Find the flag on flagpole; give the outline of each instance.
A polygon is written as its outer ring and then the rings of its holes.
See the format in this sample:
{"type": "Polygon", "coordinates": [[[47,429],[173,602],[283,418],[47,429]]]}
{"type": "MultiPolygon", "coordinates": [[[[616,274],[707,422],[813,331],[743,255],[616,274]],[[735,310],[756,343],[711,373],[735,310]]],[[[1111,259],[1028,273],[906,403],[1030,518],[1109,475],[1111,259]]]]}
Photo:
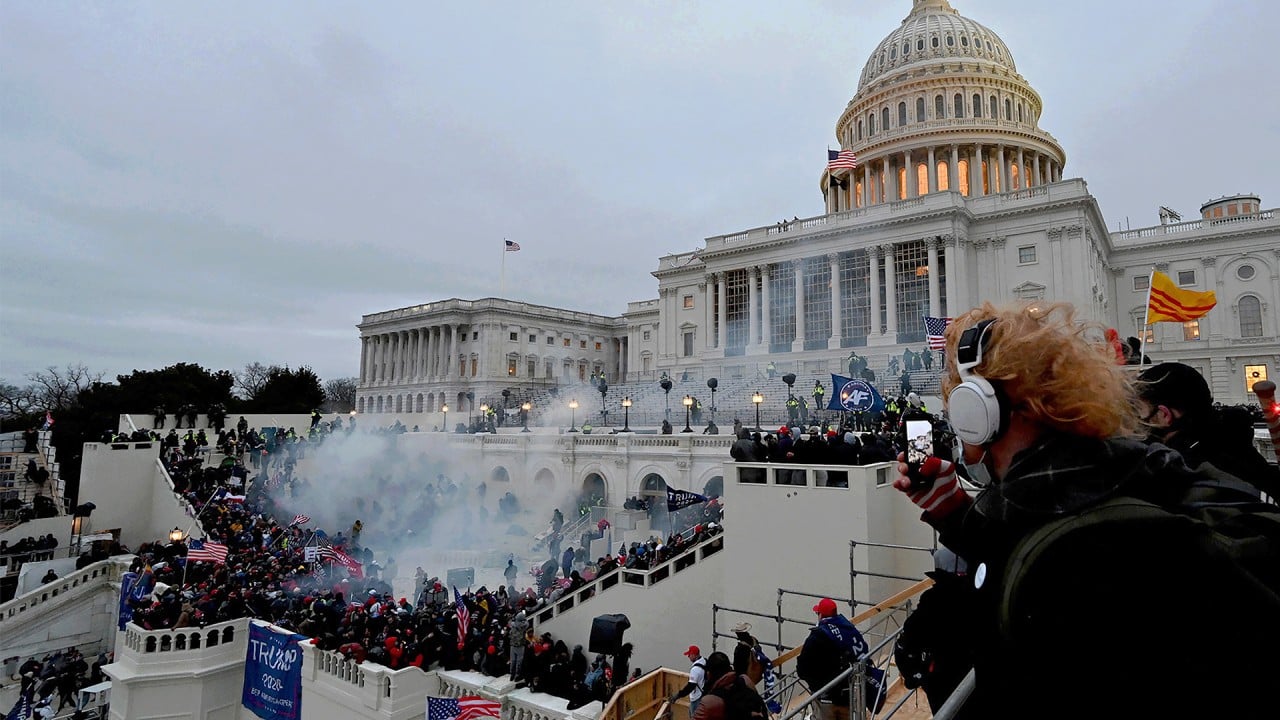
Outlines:
{"type": "Polygon", "coordinates": [[[517,242],[509,240],[505,240],[505,252],[515,252],[520,250],[521,246],[517,242]]]}
{"type": "Polygon", "coordinates": [[[1212,291],[1197,291],[1181,289],[1166,275],[1158,271],[1153,271],[1150,281],[1146,324],[1160,322],[1184,322],[1203,317],[1216,305],[1216,294],[1212,291]]]}
{"type": "Polygon", "coordinates": [[[303,525],[310,522],[312,519],[304,514],[298,514],[297,513],[290,524],[290,527],[299,525],[303,525]]]}
{"type": "Polygon", "coordinates": [[[218,564],[225,564],[228,553],[227,546],[213,541],[193,539],[188,542],[187,562],[212,562],[218,564]]]}
{"type": "Polygon", "coordinates": [[[31,682],[28,686],[26,690],[21,693],[17,702],[5,717],[5,720],[27,720],[33,717],[33,705],[34,695],[38,682],[31,682]]]}
{"type": "Polygon", "coordinates": [[[131,591],[131,596],[133,600],[140,601],[152,593],[155,586],[155,580],[153,570],[151,564],[147,562],[136,580],[131,591]]]}
{"type": "Polygon", "coordinates": [[[319,557],[324,558],[328,558],[342,566],[354,577],[359,578],[363,578],[363,571],[360,563],[343,552],[331,546],[326,545],[322,545],[318,552],[319,557]]]}
{"type": "Polygon", "coordinates": [[[852,170],[857,168],[857,160],[856,155],[851,149],[842,149],[838,151],[828,149],[828,163],[827,167],[828,171],[839,169],[847,169],[852,170]]]}
{"type": "Polygon", "coordinates": [[[427,699],[426,720],[474,720],[478,718],[500,718],[501,704],[478,696],[465,696],[457,698],[429,697],[427,699]]]}
{"type": "Polygon", "coordinates": [[[941,350],[945,349],[945,339],[944,335],[945,329],[952,323],[952,318],[948,317],[941,318],[926,316],[925,321],[927,341],[929,350],[941,350]]]}
{"type": "Polygon", "coordinates": [[[458,627],[458,645],[459,649],[464,647],[469,624],[469,610],[466,605],[465,601],[454,585],[455,603],[457,611],[458,627]]]}

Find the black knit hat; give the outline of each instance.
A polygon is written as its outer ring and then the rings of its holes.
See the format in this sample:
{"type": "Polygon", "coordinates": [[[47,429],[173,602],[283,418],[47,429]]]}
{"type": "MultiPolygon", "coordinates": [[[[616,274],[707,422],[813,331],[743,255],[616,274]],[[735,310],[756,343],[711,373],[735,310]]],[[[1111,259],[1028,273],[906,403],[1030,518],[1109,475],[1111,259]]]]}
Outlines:
{"type": "Polygon", "coordinates": [[[1186,364],[1175,362],[1168,362],[1158,364],[1144,370],[1138,377],[1137,391],[1140,397],[1150,405],[1161,405],[1182,411],[1185,415],[1198,416],[1207,413],[1212,409],[1213,399],[1212,394],[1203,376],[1194,368],[1186,364]]]}

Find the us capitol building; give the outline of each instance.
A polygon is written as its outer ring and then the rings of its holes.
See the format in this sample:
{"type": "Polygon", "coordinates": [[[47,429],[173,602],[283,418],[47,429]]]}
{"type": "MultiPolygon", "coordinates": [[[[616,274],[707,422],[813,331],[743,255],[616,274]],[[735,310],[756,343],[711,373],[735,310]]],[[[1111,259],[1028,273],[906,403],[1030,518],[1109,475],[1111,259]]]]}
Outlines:
{"type": "Polygon", "coordinates": [[[1185,288],[1216,291],[1219,306],[1196,323],[1155,325],[1148,333],[1147,354],[1156,361],[1181,360],[1200,369],[1220,401],[1245,402],[1249,383],[1275,375],[1280,364],[1280,221],[1251,194],[1206,201],[1199,218],[1186,221],[1161,209],[1161,225],[1111,233],[1084,180],[1064,175],[1068,153],[1039,123],[1042,99],[1017,69],[1011,51],[992,30],[959,14],[946,0],[914,0],[910,14],[869,55],[853,97],[835,121],[838,145],[857,154],[856,168],[824,170],[816,180],[826,211],[821,215],[709,237],[692,251],[658,258],[656,298],[631,302],[619,318],[499,299],[445,300],[363,316],[357,409],[363,412],[433,412],[446,403],[461,410],[508,387],[539,388],[583,380],[602,370],[611,383],[653,381],[664,371],[674,376],[753,378],[772,360],[779,371],[811,376],[841,371],[851,349],[881,372],[889,357],[925,347],[925,316],[955,316],[984,300],[1059,300],[1074,303],[1086,318],[1117,328],[1122,337],[1140,335],[1149,271],[1159,269],[1185,288]]]}

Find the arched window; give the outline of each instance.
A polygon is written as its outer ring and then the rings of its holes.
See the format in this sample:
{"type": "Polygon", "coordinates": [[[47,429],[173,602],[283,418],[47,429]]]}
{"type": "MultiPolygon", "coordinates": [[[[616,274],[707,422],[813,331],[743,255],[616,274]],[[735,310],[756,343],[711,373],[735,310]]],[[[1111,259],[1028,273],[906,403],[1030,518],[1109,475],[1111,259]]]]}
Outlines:
{"type": "Polygon", "coordinates": [[[953,102],[953,118],[964,118],[964,111],[963,96],[958,93],[954,95],[953,102]]]}
{"type": "Polygon", "coordinates": [[[931,46],[935,49],[939,48],[940,44],[939,37],[935,36],[931,38],[931,46]]]}
{"type": "Polygon", "coordinates": [[[928,172],[928,165],[925,163],[917,163],[916,168],[917,196],[922,196],[929,193],[928,172]]]}
{"type": "Polygon", "coordinates": [[[926,120],[925,113],[925,101],[923,97],[919,97],[916,102],[916,122],[923,122],[926,120]]]}
{"type": "Polygon", "coordinates": [[[917,51],[924,51],[924,40],[925,39],[921,38],[917,40],[916,47],[917,51]]]}
{"type": "Polygon", "coordinates": [[[897,49],[895,45],[890,51],[890,60],[897,60],[897,49]]]}
{"type": "Polygon", "coordinates": [[[888,107],[883,107],[881,114],[881,126],[883,130],[887,131],[890,126],[890,116],[888,107]]]}
{"type": "Polygon", "coordinates": [[[1240,334],[1242,338],[1261,337],[1263,333],[1262,313],[1260,300],[1255,295],[1245,295],[1239,300],[1238,311],[1240,326],[1240,334]]]}
{"type": "Polygon", "coordinates": [[[999,119],[998,104],[996,96],[992,95],[989,99],[990,112],[989,117],[993,119],[999,119]]]}
{"type": "Polygon", "coordinates": [[[973,118],[982,118],[982,105],[980,95],[975,93],[973,96],[973,118]]]}
{"type": "Polygon", "coordinates": [[[860,119],[857,125],[857,138],[860,142],[863,138],[864,128],[864,122],[860,119]]]}
{"type": "Polygon", "coordinates": [[[911,46],[909,41],[904,41],[902,49],[902,54],[905,58],[910,52],[911,46]]]}
{"type": "Polygon", "coordinates": [[[969,176],[970,172],[969,163],[968,159],[959,159],[957,166],[957,173],[959,184],[959,191],[966,197],[970,195],[970,180],[969,176]]]}
{"type": "Polygon", "coordinates": [[[876,132],[876,120],[874,112],[870,112],[872,113],[868,113],[867,121],[868,129],[868,134],[873,136],[876,132]]]}
{"type": "Polygon", "coordinates": [[[1010,99],[1006,98],[1004,102],[1005,108],[1005,117],[1007,121],[1012,121],[1012,105],[1010,99]]]}
{"type": "Polygon", "coordinates": [[[945,101],[942,95],[935,95],[935,100],[934,119],[941,119],[945,118],[945,101]]]}
{"type": "Polygon", "coordinates": [[[898,106],[898,126],[903,128],[907,123],[907,107],[905,102],[900,102],[898,106]]]}
{"type": "Polygon", "coordinates": [[[1019,103],[1018,108],[1018,122],[1020,123],[1024,122],[1024,109],[1022,103],[1019,103]]]}
{"type": "Polygon", "coordinates": [[[939,191],[948,191],[950,187],[949,161],[942,160],[937,162],[937,182],[939,191]]]}
{"type": "Polygon", "coordinates": [[[897,200],[907,199],[907,171],[905,166],[897,168],[897,200]]]}
{"type": "Polygon", "coordinates": [[[948,47],[952,47],[955,45],[955,41],[954,36],[948,35],[946,38],[946,43],[948,47]]]}

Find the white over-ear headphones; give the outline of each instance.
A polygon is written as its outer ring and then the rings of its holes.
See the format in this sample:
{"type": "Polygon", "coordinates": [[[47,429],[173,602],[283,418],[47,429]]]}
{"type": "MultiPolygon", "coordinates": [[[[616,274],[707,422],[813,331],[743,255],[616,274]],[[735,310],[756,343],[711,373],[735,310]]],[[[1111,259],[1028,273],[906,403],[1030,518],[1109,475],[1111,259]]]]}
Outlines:
{"type": "Polygon", "coordinates": [[[964,442],[976,446],[984,445],[994,440],[1004,431],[1008,416],[1006,405],[997,389],[986,379],[972,371],[982,361],[982,354],[994,319],[988,319],[965,331],[959,340],[956,353],[957,368],[961,383],[953,388],[948,399],[948,413],[951,425],[957,437],[964,442]]]}

